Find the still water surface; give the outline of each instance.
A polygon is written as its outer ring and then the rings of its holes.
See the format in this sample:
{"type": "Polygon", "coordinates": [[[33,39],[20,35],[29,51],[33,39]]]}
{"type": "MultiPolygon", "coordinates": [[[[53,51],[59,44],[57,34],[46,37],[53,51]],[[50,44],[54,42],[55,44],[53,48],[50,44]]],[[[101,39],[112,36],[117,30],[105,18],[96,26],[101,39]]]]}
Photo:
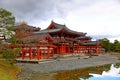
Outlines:
{"type": "MultiPolygon", "coordinates": [[[[88,74],[93,76],[87,79],[88,80],[120,80],[120,67],[118,68],[115,67],[113,63],[110,68],[111,69],[107,71],[103,71],[102,74],[98,74],[90,73],[88,74]]],[[[80,80],[85,80],[82,78],[80,78],[80,80]]]]}
{"type": "MultiPolygon", "coordinates": [[[[104,77],[109,79],[104,79],[101,77],[98,79],[98,77],[94,76],[94,78],[92,74],[91,76],[90,73],[93,74],[97,74],[99,76],[102,76],[100,75],[104,72],[102,71],[107,72],[109,71],[111,67],[110,66],[112,65],[103,65],[105,66],[101,66],[91,67],[85,68],[73,70],[62,71],[58,72],[54,75],[54,80],[81,80],[79,79],[83,80],[120,80],[120,78],[118,77],[115,79],[112,77],[106,77],[108,76],[104,77]]],[[[116,68],[120,67],[120,63],[119,63],[115,65],[116,68]]]]}

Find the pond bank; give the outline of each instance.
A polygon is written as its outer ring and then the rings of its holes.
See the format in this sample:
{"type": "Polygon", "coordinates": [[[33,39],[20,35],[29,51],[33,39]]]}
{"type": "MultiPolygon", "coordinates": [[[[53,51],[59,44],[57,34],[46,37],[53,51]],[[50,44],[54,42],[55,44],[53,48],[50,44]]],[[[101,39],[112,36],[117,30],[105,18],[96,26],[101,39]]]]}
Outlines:
{"type": "MultiPolygon", "coordinates": [[[[119,63],[120,61],[119,59],[118,61],[118,58],[112,55],[108,54],[103,54],[105,55],[93,56],[92,57],[92,58],[85,59],[81,58],[83,59],[73,58],[68,58],[64,59],[56,60],[49,62],[43,62],[38,64],[34,64],[26,63],[28,64],[24,63],[18,63],[17,65],[21,66],[22,67],[22,71],[20,75],[19,76],[20,78],[25,76],[26,74],[28,80],[30,76],[32,76],[33,73],[38,73],[36,72],[43,73],[48,73],[49,75],[49,72],[56,72],[66,70],[70,70],[82,68],[94,66],[109,64],[110,64],[114,63],[112,64],[119,63]]],[[[24,79],[18,79],[21,80],[26,80],[24,79]]]]}

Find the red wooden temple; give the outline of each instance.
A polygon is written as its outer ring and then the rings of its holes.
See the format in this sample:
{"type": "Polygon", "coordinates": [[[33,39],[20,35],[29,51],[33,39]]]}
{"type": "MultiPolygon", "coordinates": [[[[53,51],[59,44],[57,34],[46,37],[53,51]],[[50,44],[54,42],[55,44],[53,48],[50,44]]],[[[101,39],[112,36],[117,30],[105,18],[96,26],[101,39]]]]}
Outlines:
{"type": "MultiPolygon", "coordinates": [[[[102,54],[101,47],[101,45],[99,41],[93,41],[91,40],[92,38],[88,36],[86,36],[86,33],[73,31],[66,27],[66,25],[62,25],[54,22],[52,20],[51,24],[45,29],[43,30],[37,29],[39,28],[28,29],[28,27],[26,28],[26,32],[22,34],[25,36],[21,38],[19,42],[18,42],[22,49],[20,55],[21,58],[24,59],[26,58],[31,59],[45,59],[54,58],[56,54],[57,55],[61,55],[76,54],[102,54]],[[26,36],[24,35],[29,34],[26,36]]],[[[19,27],[15,27],[15,32],[20,31],[19,28],[24,26],[29,26],[25,24],[22,24],[22,26],[20,24],[19,27]]],[[[19,33],[20,35],[23,33],[19,33]]],[[[17,34],[16,34],[17,36],[19,35],[17,34]]]]}

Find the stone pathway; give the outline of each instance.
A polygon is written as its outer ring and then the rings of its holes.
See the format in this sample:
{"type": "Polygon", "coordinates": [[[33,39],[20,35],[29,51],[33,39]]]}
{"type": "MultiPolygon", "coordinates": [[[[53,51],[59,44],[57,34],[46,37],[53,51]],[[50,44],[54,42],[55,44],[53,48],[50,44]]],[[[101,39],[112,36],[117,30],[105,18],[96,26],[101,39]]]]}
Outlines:
{"type": "Polygon", "coordinates": [[[120,60],[116,59],[118,58],[109,54],[103,54],[105,55],[93,56],[92,57],[92,58],[85,59],[83,58],[78,59],[77,57],[73,58],[65,58],[67,59],[63,58],[65,59],[62,58],[58,60],[48,61],[43,62],[39,62],[39,64],[24,63],[18,63],[19,67],[20,66],[25,70],[29,69],[30,70],[34,72],[39,72],[43,73],[50,72],[55,72],[57,71],[68,70],[81,68],[95,66],[107,64],[111,64],[120,63],[120,60]]]}

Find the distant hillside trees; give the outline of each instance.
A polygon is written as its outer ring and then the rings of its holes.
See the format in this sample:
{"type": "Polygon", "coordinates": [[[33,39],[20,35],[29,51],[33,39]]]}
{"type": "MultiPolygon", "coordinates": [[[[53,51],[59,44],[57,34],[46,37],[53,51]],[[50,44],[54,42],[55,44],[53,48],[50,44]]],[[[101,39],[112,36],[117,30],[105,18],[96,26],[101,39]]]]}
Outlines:
{"type": "Polygon", "coordinates": [[[120,42],[117,40],[115,40],[113,44],[113,50],[117,52],[120,52],[120,42]]]}
{"type": "Polygon", "coordinates": [[[101,39],[98,40],[102,43],[102,46],[105,50],[107,52],[112,52],[110,51],[116,52],[120,52],[120,41],[116,40],[113,41],[115,42],[110,42],[109,39],[105,38],[101,39]]]}

